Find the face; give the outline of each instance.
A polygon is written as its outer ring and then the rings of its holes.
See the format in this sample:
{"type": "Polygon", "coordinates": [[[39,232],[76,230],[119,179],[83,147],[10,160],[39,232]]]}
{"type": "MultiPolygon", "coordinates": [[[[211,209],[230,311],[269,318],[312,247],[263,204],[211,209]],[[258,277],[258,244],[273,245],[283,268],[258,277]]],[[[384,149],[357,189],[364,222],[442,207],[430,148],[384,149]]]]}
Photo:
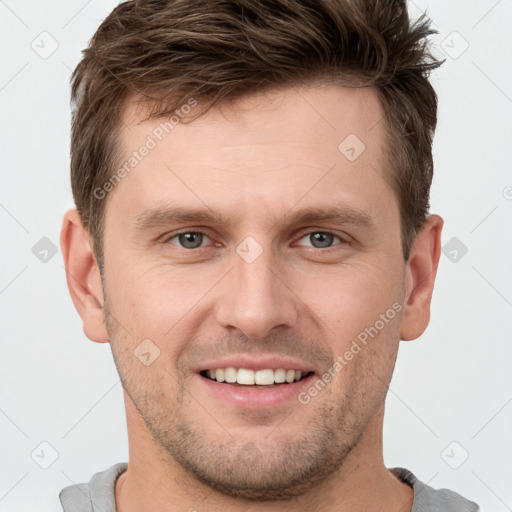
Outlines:
{"type": "Polygon", "coordinates": [[[137,162],[107,196],[104,240],[105,256],[104,285],[109,341],[129,401],[166,459],[185,468],[199,480],[224,493],[252,499],[276,499],[300,494],[342,467],[350,453],[371,434],[367,428],[382,409],[399,342],[405,286],[398,202],[387,180],[384,161],[382,109],[373,90],[330,87],[288,89],[251,97],[213,110],[189,124],[181,123],[167,133],[161,129],[162,119],[141,122],[134,107],[127,110],[120,140],[127,161],[138,151],[137,162]]]}

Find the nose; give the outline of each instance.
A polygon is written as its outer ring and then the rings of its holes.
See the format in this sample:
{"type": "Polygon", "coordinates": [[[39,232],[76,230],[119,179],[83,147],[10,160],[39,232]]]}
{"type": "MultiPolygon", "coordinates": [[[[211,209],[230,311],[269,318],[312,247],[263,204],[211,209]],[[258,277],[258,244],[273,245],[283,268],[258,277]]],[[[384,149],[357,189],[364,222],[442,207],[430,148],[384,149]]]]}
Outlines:
{"type": "Polygon", "coordinates": [[[219,295],[216,305],[216,318],[219,324],[226,328],[235,328],[243,331],[246,336],[253,339],[262,339],[275,328],[293,327],[297,321],[298,315],[298,300],[287,284],[284,274],[272,260],[272,256],[269,249],[265,249],[255,261],[249,262],[235,253],[233,257],[233,267],[219,291],[219,295]]]}

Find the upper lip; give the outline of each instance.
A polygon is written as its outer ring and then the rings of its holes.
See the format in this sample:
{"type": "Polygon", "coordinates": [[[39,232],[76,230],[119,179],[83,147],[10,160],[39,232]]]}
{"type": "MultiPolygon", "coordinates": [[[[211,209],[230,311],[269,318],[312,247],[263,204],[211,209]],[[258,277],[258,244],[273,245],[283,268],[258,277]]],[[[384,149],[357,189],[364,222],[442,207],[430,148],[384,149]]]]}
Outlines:
{"type": "Polygon", "coordinates": [[[303,375],[314,371],[310,364],[304,362],[297,359],[279,356],[251,357],[250,356],[238,355],[216,360],[208,361],[196,368],[196,372],[199,373],[206,370],[229,367],[250,369],[254,371],[266,369],[274,369],[297,370],[301,371],[303,375]]]}

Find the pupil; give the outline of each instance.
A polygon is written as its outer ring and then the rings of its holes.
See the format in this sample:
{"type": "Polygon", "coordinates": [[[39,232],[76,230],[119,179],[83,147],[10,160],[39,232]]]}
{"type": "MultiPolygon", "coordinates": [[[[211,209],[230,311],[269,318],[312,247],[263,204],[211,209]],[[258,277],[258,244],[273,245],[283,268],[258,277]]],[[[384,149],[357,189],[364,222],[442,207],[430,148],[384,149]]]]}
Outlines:
{"type": "Polygon", "coordinates": [[[179,237],[180,242],[184,248],[195,248],[200,246],[202,241],[202,235],[199,233],[190,232],[192,233],[188,233],[180,234],[179,237]],[[195,241],[194,242],[194,237],[197,237],[195,241]]]}
{"type": "Polygon", "coordinates": [[[311,236],[312,245],[316,247],[321,247],[321,248],[330,246],[332,244],[333,240],[333,235],[328,233],[317,232],[309,236],[311,236]]]}

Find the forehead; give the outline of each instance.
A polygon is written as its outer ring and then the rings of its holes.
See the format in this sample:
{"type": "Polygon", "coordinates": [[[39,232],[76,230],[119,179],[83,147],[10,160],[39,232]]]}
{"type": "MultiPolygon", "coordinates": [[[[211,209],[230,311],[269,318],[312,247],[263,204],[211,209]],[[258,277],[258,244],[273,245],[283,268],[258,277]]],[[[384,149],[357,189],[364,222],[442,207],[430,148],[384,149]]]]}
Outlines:
{"type": "Polygon", "coordinates": [[[175,109],[173,113],[154,119],[147,119],[148,110],[137,96],[130,97],[125,105],[121,128],[121,140],[125,148],[131,150],[136,138],[152,133],[157,142],[171,134],[183,143],[182,130],[174,130],[178,125],[190,127],[187,133],[187,138],[205,129],[218,130],[218,140],[225,139],[235,134],[239,141],[245,139],[252,144],[256,143],[275,142],[275,133],[279,132],[281,141],[322,141],[328,143],[338,140],[348,134],[356,134],[364,141],[371,137],[372,142],[379,138],[382,126],[377,127],[383,116],[382,106],[375,89],[371,87],[348,88],[329,84],[323,84],[315,86],[282,87],[232,100],[228,98],[215,106],[204,116],[194,119],[195,115],[204,107],[203,102],[191,96],[175,109]]]}
{"type": "Polygon", "coordinates": [[[214,107],[204,115],[188,122],[187,113],[194,118],[197,102],[193,97],[173,115],[147,120],[136,100],[129,102],[125,110],[119,141],[122,157],[119,168],[124,167],[123,177],[110,194],[108,210],[114,208],[130,215],[168,201],[225,210],[222,214],[242,216],[266,211],[275,218],[301,202],[301,207],[330,201],[334,204],[350,201],[363,210],[383,202],[383,193],[393,194],[385,179],[383,139],[382,107],[375,91],[370,88],[345,88],[330,86],[280,89],[250,96],[214,107]]]}

